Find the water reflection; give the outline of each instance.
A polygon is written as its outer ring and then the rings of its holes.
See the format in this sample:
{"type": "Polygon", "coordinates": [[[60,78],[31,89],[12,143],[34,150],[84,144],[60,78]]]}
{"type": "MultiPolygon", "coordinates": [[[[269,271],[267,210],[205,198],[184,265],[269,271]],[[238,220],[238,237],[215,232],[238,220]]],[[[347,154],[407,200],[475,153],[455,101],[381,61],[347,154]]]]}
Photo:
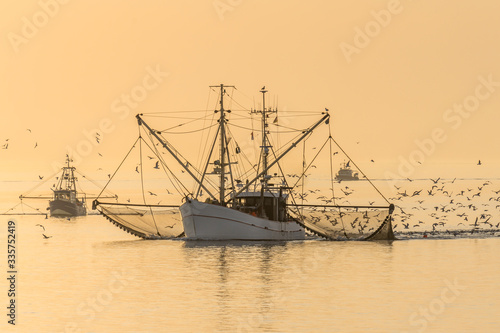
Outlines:
{"type": "Polygon", "coordinates": [[[189,265],[199,263],[200,255],[204,257],[201,261],[213,267],[216,271],[212,280],[206,283],[213,283],[216,288],[213,295],[216,307],[212,310],[216,318],[218,328],[222,331],[242,331],[259,328],[263,330],[266,316],[272,306],[273,302],[275,284],[272,278],[273,272],[279,264],[279,260],[286,255],[288,243],[280,241],[265,241],[259,242],[251,241],[186,241],[183,246],[185,250],[185,257],[189,265]]]}

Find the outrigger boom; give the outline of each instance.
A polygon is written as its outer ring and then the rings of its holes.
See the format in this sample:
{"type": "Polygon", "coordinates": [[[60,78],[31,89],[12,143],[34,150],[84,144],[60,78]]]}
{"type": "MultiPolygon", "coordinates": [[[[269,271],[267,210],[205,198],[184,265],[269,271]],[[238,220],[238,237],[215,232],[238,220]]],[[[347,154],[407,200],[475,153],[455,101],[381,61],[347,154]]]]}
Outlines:
{"type": "MultiPolygon", "coordinates": [[[[262,110],[244,110],[250,113],[262,115],[262,138],[259,161],[252,161],[242,152],[231,130],[232,126],[227,115],[232,111],[224,109],[224,99],[227,94],[226,89],[236,87],[220,84],[210,88],[220,88],[219,105],[213,112],[219,115],[210,117],[214,124],[188,133],[200,131],[217,126],[214,139],[206,144],[201,168],[191,163],[164,137],[167,130],[157,131],[143,120],[144,113],[135,115],[139,125],[143,129],[154,146],[159,142],[182,168],[196,183],[194,189],[190,190],[179,180],[160,155],[157,149],[149,147],[163,164],[165,173],[169,172],[180,185],[180,189],[172,183],[183,199],[182,205],[150,205],[146,203],[142,170],[141,179],[144,203],[117,204],[94,201],[103,215],[125,230],[144,238],[165,238],[185,236],[189,239],[218,240],[305,240],[307,230],[330,240],[394,240],[391,221],[394,208],[373,184],[369,182],[386,201],[388,205],[350,205],[337,204],[333,191],[332,146],[333,142],[346,155],[344,151],[332,137],[329,126],[329,136],[312,161],[310,166],[326,144],[331,143],[329,156],[332,187],[332,200],[325,200],[328,204],[296,204],[294,189],[296,185],[290,187],[280,161],[303,141],[304,145],[302,178],[306,176],[305,159],[306,143],[311,134],[322,124],[329,124],[330,114],[326,111],[321,113],[320,119],[305,129],[292,129],[296,136],[286,144],[274,151],[268,127],[267,119],[271,113],[277,113],[277,109],[267,109],[265,104],[267,91],[264,86],[260,91],[262,95],[262,110]],[[206,175],[216,175],[220,178],[218,184],[206,175]],[[197,199],[203,195],[201,190],[209,197],[203,202],[197,199]],[[270,183],[273,176],[281,180],[280,184],[270,183]],[[208,172],[208,166],[214,164],[213,172],[208,172]],[[273,160],[268,162],[271,151],[273,160]],[[272,175],[270,170],[278,171],[272,175]],[[181,216],[176,212],[178,206],[181,216]],[[231,187],[225,187],[230,181],[231,187]]],[[[253,123],[251,128],[234,125],[251,131],[251,137],[253,141],[253,123]]],[[[305,197],[303,180],[301,199],[305,197]]],[[[195,118],[205,121],[210,116],[195,118]]],[[[144,140],[139,133],[139,140],[144,140]]],[[[155,168],[159,169],[157,160],[155,168]]]]}

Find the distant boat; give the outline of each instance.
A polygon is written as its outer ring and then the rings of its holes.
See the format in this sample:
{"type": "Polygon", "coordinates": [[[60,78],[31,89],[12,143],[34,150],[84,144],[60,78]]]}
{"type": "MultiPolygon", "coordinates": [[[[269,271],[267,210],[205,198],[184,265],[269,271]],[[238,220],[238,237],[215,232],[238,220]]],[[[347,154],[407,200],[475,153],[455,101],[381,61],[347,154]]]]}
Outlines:
{"type": "Polygon", "coordinates": [[[49,203],[50,215],[56,217],[62,217],[83,216],[87,215],[85,194],[79,194],[76,188],[77,179],[74,174],[76,168],[70,165],[71,159],[67,155],[66,164],[62,169],[62,173],[57,184],[55,189],[53,189],[53,199],[49,203]]]}
{"type": "Polygon", "coordinates": [[[343,163],[343,164],[338,172],[335,177],[336,180],[341,181],[348,181],[359,180],[358,173],[353,171],[350,167],[350,161],[346,162],[348,163],[343,163]]]}

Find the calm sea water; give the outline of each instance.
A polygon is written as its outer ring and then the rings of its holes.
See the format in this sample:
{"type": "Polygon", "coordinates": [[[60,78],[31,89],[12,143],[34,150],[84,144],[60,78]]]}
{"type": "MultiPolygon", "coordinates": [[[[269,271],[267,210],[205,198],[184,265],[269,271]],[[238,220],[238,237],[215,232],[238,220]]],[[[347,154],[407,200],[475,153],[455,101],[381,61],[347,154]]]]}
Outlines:
{"type": "MultiPolygon", "coordinates": [[[[292,242],[199,242],[176,240],[140,240],[115,227],[100,216],[90,216],[68,220],[30,216],[15,216],[17,236],[17,314],[15,331],[20,332],[499,332],[500,292],[498,287],[500,242],[498,237],[474,239],[424,239],[387,242],[335,242],[315,240],[292,242]],[[52,237],[44,240],[42,233],[52,237]]],[[[6,279],[2,278],[1,286],[4,312],[8,301],[6,279]]],[[[1,216],[1,238],[5,245],[8,216],[1,216]]],[[[1,325],[2,331],[10,329],[4,313],[1,325]]],[[[6,253],[1,260],[5,268],[6,253]]]]}
{"type": "MultiPolygon", "coordinates": [[[[317,240],[290,242],[197,242],[181,240],[141,240],[122,231],[97,214],[66,220],[39,216],[0,216],[1,261],[0,300],[3,311],[0,322],[0,331],[33,332],[500,332],[500,290],[497,285],[500,280],[500,239],[496,224],[500,222],[500,181],[446,182],[433,189],[433,195],[423,195],[434,185],[430,180],[403,183],[389,195],[397,205],[394,224],[397,232],[418,232],[406,237],[415,238],[390,242],[336,242],[317,240]],[[10,219],[16,222],[17,244],[16,327],[7,324],[8,289],[7,272],[7,226],[10,219]],[[468,232],[453,236],[446,230],[473,229],[476,219],[484,233],[468,232]],[[422,238],[421,230],[439,230],[442,236],[429,234],[429,238],[422,238]]],[[[18,183],[0,192],[0,205],[4,211],[15,205],[19,190],[18,183]]],[[[41,212],[47,203],[41,203],[41,212]]]]}

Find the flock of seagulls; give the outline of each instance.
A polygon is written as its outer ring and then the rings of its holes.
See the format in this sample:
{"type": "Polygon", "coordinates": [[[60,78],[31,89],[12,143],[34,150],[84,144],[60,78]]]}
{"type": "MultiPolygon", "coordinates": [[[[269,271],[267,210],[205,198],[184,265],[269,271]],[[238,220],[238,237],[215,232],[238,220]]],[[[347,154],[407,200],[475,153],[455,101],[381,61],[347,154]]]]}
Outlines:
{"type": "MultiPolygon", "coordinates": [[[[396,192],[388,201],[395,203],[397,208],[393,215],[393,227],[396,233],[400,233],[424,230],[423,234],[430,233],[443,232],[457,235],[464,230],[471,233],[487,230],[498,232],[500,227],[500,222],[496,222],[497,217],[500,206],[500,189],[493,189],[491,180],[487,180],[476,186],[467,186],[463,188],[457,188],[456,178],[452,180],[444,180],[439,177],[435,179],[431,178],[426,181],[414,182],[414,179],[408,178],[398,186],[394,185],[396,192]]],[[[348,186],[341,186],[334,196],[328,197],[323,195],[314,197],[314,194],[319,193],[319,189],[305,191],[303,192],[295,191],[295,197],[304,202],[318,202],[324,205],[335,203],[350,204],[347,198],[355,191],[348,186]]],[[[356,223],[361,232],[365,228],[359,220],[351,221],[353,229],[356,223]]],[[[5,150],[9,149],[10,140],[8,137],[0,147],[5,150]]],[[[98,144],[102,141],[100,133],[96,132],[95,139],[98,144]]],[[[46,239],[53,237],[45,235],[45,226],[38,224],[43,230],[42,236],[46,239]]],[[[160,162],[156,159],[153,169],[160,170],[160,162]]],[[[296,174],[287,174],[287,178],[301,178],[296,174]]],[[[158,196],[153,192],[148,190],[149,196],[158,196]]],[[[140,173],[139,166],[135,166],[135,172],[140,173]]],[[[34,142],[33,150],[38,147],[38,142],[34,142]]],[[[478,159],[477,166],[483,165],[482,161],[478,159]]],[[[155,160],[154,156],[147,156],[151,160],[155,160]]],[[[33,130],[29,129],[25,130],[31,134],[33,130]]],[[[375,159],[370,159],[370,163],[375,163],[375,159]]],[[[39,179],[43,180],[44,176],[38,175],[39,179]]],[[[369,200],[369,206],[375,203],[369,200]]],[[[309,168],[317,168],[315,164],[309,168]]],[[[319,208],[312,208],[313,212],[319,208]]],[[[331,215],[326,218],[331,220],[331,215]]],[[[340,152],[334,152],[334,156],[340,152]]]]}
{"type": "MultiPolygon", "coordinates": [[[[393,230],[399,238],[429,237],[466,237],[479,234],[483,236],[500,236],[500,186],[487,179],[483,180],[443,179],[439,177],[426,179],[410,179],[402,180],[393,187],[393,195],[387,199],[396,206],[393,216],[393,230]]],[[[335,192],[325,195],[325,191],[314,189],[303,191],[292,191],[299,203],[310,204],[319,206],[307,208],[308,217],[313,224],[329,222],[328,227],[339,228],[339,210],[335,211],[330,208],[326,209],[320,205],[360,205],[354,198],[360,195],[352,195],[361,191],[358,182],[342,182],[343,186],[336,186],[335,192]]],[[[357,232],[362,233],[373,229],[363,217],[352,220],[344,220],[343,230],[351,229],[357,232]]],[[[365,212],[376,211],[368,206],[374,206],[375,201],[369,201],[365,212]]]]}
{"type": "Polygon", "coordinates": [[[396,194],[388,200],[395,203],[397,208],[393,216],[393,227],[396,233],[421,234],[426,237],[430,234],[450,235],[455,236],[466,234],[472,234],[480,232],[495,235],[500,232],[500,222],[497,222],[500,205],[500,189],[495,188],[491,180],[478,180],[473,187],[469,181],[463,186],[461,181],[457,182],[456,178],[452,180],[443,180],[439,178],[426,181],[412,183],[411,189],[394,186],[396,194]]]}

